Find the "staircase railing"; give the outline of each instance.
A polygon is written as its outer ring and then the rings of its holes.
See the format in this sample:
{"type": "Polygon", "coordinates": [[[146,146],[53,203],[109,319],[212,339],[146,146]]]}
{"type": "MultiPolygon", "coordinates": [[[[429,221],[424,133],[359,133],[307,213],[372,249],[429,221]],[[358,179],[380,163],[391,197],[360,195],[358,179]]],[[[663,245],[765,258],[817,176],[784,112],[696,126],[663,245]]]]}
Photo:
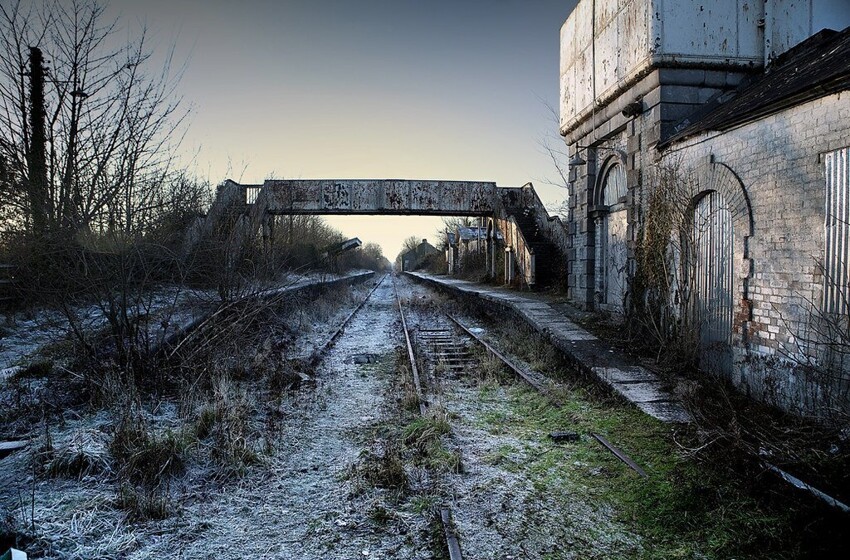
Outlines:
{"type": "Polygon", "coordinates": [[[557,247],[564,255],[568,254],[569,242],[568,229],[559,216],[550,216],[531,183],[528,183],[522,187],[523,206],[534,208],[534,214],[536,222],[544,237],[554,243],[557,247]]]}

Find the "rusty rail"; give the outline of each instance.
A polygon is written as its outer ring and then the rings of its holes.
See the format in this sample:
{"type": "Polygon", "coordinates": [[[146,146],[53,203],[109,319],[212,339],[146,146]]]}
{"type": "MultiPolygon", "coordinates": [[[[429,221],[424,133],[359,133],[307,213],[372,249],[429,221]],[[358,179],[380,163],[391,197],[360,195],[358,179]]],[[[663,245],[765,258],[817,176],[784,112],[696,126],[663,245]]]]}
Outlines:
{"type": "Polygon", "coordinates": [[[401,319],[409,359],[415,388],[419,402],[420,413],[424,416],[427,412],[427,408],[422,389],[416,360],[407,324],[394,278],[393,280],[393,288],[397,303],[401,319]]]}
{"type": "MultiPolygon", "coordinates": [[[[427,413],[427,407],[425,402],[420,380],[418,369],[410,335],[403,309],[394,278],[393,281],[393,287],[401,319],[403,329],[416,392],[419,402],[420,414],[424,417],[427,413]]],[[[452,522],[450,509],[447,507],[440,508],[440,517],[446,540],[450,560],[462,560],[462,556],[457,533],[452,522]]]]}
{"type": "Polygon", "coordinates": [[[450,510],[447,508],[441,508],[440,513],[442,523],[446,537],[450,560],[462,560],[462,555],[456,531],[452,522],[450,510]]]}
{"type": "Polygon", "coordinates": [[[474,333],[456,318],[448,314],[449,319],[453,322],[467,334],[482,345],[488,352],[496,357],[525,381],[548,399],[553,406],[560,408],[563,404],[552,393],[548,388],[541,384],[523,369],[482,338],[474,333]]]}
{"type": "Polygon", "coordinates": [[[615,455],[619,459],[637,473],[643,478],[648,478],[648,474],[626,454],[617,447],[610,443],[607,439],[600,435],[595,433],[589,434],[615,455]]]}
{"type": "MultiPolygon", "coordinates": [[[[562,404],[551,392],[548,388],[542,385],[532,377],[522,368],[515,364],[508,358],[479,336],[474,333],[456,318],[448,314],[448,316],[451,320],[471,337],[483,345],[491,354],[495,356],[536,390],[548,398],[553,406],[560,408],[562,404]]],[[[590,435],[615,455],[619,459],[637,473],[643,478],[648,478],[648,474],[626,454],[617,447],[610,443],[607,439],[600,435],[592,432],[590,435]]]]}

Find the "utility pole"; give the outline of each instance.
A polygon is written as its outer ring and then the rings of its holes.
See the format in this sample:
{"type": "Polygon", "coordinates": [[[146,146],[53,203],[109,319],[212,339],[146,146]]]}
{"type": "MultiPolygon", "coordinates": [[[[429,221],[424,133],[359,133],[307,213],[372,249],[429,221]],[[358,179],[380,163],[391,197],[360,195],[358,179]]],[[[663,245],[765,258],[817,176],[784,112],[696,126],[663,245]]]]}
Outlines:
{"type": "Polygon", "coordinates": [[[43,56],[41,50],[36,47],[30,47],[30,54],[30,144],[27,148],[28,184],[28,192],[33,231],[36,236],[43,236],[47,229],[50,201],[48,190],[46,155],[46,143],[45,126],[46,116],[44,92],[44,75],[43,56]]]}

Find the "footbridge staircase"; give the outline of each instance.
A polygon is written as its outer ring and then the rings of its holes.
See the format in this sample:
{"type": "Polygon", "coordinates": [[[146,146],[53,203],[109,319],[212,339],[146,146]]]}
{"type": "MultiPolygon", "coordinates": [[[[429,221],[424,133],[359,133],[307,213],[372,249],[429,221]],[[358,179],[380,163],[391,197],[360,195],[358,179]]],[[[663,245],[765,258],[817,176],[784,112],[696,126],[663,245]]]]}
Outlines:
{"type": "Polygon", "coordinates": [[[566,284],[566,256],[568,252],[568,238],[566,226],[558,216],[550,216],[530,182],[522,187],[500,189],[501,205],[502,212],[494,218],[506,241],[505,252],[505,279],[507,284],[517,283],[524,286],[537,289],[566,284]]]}

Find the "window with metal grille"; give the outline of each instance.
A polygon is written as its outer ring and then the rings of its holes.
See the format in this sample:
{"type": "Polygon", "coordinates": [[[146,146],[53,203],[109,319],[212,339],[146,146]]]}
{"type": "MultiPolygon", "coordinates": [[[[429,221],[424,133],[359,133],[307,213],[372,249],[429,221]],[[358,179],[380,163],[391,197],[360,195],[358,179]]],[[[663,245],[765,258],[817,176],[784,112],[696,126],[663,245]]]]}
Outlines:
{"type": "Polygon", "coordinates": [[[850,315],[850,147],[826,153],[825,160],[826,190],[825,195],[825,251],[823,267],[824,271],[824,312],[829,313],[850,315]]]}

